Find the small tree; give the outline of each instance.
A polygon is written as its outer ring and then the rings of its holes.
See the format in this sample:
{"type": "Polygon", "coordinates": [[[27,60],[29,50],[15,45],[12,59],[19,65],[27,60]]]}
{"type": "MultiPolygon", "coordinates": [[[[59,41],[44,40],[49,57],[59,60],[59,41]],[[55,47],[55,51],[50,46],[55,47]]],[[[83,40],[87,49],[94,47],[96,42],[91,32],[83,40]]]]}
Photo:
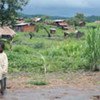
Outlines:
{"type": "Polygon", "coordinates": [[[45,23],[46,19],[50,18],[47,16],[42,16],[42,21],[39,23],[35,23],[36,25],[36,32],[40,31],[38,30],[40,29],[44,29],[48,35],[48,37],[51,37],[51,35],[47,28],[46,29],[46,24],[45,23]]]}

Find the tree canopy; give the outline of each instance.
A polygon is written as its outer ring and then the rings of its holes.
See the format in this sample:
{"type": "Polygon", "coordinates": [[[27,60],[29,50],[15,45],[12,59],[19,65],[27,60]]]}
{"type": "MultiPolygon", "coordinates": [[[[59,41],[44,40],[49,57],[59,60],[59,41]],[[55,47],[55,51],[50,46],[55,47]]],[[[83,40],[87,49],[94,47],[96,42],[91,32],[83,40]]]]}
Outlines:
{"type": "Polygon", "coordinates": [[[83,13],[76,13],[76,15],[68,20],[69,24],[76,25],[74,26],[79,26],[79,23],[82,22],[80,21],[85,22],[86,18],[83,13]]]}
{"type": "Polygon", "coordinates": [[[83,13],[77,13],[74,18],[77,20],[81,21],[85,21],[85,17],[83,13]]]}
{"type": "Polygon", "coordinates": [[[0,26],[9,25],[13,25],[15,22],[16,17],[19,10],[23,10],[21,9],[27,4],[29,0],[0,0],[0,26]]]}

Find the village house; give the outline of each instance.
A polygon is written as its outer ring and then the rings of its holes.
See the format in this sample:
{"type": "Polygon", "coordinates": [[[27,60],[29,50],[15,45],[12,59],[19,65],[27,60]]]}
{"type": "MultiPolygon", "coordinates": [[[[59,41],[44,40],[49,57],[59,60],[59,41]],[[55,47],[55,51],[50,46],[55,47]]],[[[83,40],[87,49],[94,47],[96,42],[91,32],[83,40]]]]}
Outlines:
{"type": "Polygon", "coordinates": [[[94,22],[97,24],[100,24],[100,20],[98,20],[94,22]]]}
{"type": "Polygon", "coordinates": [[[63,20],[54,20],[53,24],[54,22],[54,25],[58,26],[56,27],[61,27],[63,29],[67,30],[69,25],[68,24],[68,23],[63,20]]]}
{"type": "Polygon", "coordinates": [[[16,24],[15,27],[15,31],[20,32],[34,32],[36,27],[35,24],[27,23],[19,23],[21,24],[16,24]]]}
{"type": "Polygon", "coordinates": [[[3,26],[5,27],[0,27],[0,38],[8,39],[12,39],[12,36],[13,38],[15,34],[16,34],[14,30],[13,31],[10,27],[6,26],[3,26]]]}
{"type": "Polygon", "coordinates": [[[55,34],[56,33],[56,29],[54,28],[50,28],[50,32],[51,34],[55,34]]]}
{"type": "Polygon", "coordinates": [[[43,19],[42,18],[36,17],[31,20],[34,22],[39,22],[43,19]]]}
{"type": "Polygon", "coordinates": [[[82,27],[86,25],[85,21],[80,21],[79,24],[80,27],[82,27]]]}
{"type": "Polygon", "coordinates": [[[17,18],[16,21],[17,24],[24,23],[24,21],[25,23],[24,18],[17,18]]]}

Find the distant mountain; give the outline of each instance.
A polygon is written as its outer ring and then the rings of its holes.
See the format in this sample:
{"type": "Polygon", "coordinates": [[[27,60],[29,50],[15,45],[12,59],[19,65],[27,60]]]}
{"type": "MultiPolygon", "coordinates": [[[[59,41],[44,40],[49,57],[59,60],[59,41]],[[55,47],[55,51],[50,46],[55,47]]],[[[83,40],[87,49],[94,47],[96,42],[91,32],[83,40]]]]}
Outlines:
{"type": "Polygon", "coordinates": [[[59,19],[70,19],[67,17],[53,16],[43,15],[31,15],[20,13],[18,13],[18,17],[29,18],[40,17],[47,16],[49,20],[50,19],[52,20],[59,19]]]}
{"type": "Polygon", "coordinates": [[[32,18],[33,15],[24,14],[22,13],[18,13],[18,17],[27,18],[32,18]]]}
{"type": "Polygon", "coordinates": [[[49,18],[53,20],[58,19],[69,19],[69,17],[65,17],[57,16],[49,16],[49,18]]]}
{"type": "MultiPolygon", "coordinates": [[[[55,16],[42,15],[31,15],[20,13],[18,15],[19,17],[28,18],[41,17],[47,16],[49,20],[50,19],[52,20],[59,19],[70,19],[72,17],[67,17],[55,16]]],[[[96,16],[92,15],[94,16],[87,16],[86,19],[87,22],[93,22],[97,20],[100,20],[100,16],[96,16]]]]}
{"type": "Polygon", "coordinates": [[[94,22],[95,21],[100,20],[100,16],[88,16],[87,18],[86,16],[86,21],[90,22],[94,22]]]}

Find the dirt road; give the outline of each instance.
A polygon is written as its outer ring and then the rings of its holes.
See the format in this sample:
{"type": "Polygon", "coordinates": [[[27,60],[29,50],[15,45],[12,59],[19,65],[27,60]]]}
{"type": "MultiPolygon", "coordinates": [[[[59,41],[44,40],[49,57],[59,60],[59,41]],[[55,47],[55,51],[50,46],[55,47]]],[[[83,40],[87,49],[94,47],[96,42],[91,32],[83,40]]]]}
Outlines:
{"type": "MultiPolygon", "coordinates": [[[[25,76],[25,74],[21,75],[20,74],[16,75],[15,74],[10,76],[8,80],[8,88],[4,96],[0,96],[0,100],[100,100],[100,72],[96,73],[92,73],[88,72],[90,73],[79,73],[61,74],[57,73],[55,74],[50,74],[46,76],[47,80],[49,84],[48,84],[45,86],[37,86],[28,84],[29,81],[35,81],[35,78],[33,78],[28,75],[25,76]]],[[[35,77],[34,74],[33,77],[35,77]]],[[[39,78],[38,80],[40,80],[39,78]]]]}
{"type": "Polygon", "coordinates": [[[100,100],[100,86],[99,88],[84,90],[74,88],[64,87],[53,87],[55,88],[44,89],[46,88],[42,89],[34,89],[36,90],[32,89],[28,89],[18,90],[11,91],[7,90],[7,92],[4,96],[0,98],[0,100],[100,100]]]}

